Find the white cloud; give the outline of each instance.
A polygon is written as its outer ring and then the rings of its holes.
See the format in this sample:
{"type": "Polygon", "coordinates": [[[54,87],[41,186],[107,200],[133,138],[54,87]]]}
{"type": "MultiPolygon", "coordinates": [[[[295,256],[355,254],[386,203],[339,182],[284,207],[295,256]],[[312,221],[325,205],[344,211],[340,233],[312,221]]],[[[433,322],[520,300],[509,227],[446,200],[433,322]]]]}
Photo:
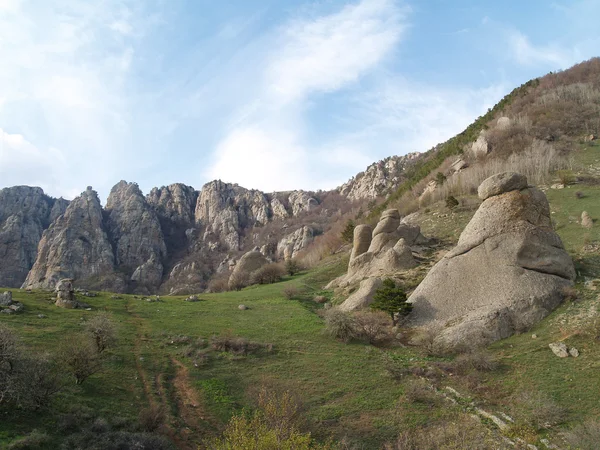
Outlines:
{"type": "Polygon", "coordinates": [[[527,36],[518,31],[511,31],[508,35],[508,45],[512,56],[519,64],[527,66],[537,66],[541,65],[546,66],[551,65],[558,69],[564,69],[574,64],[577,60],[577,55],[575,51],[566,49],[558,45],[544,45],[536,46],[532,44],[527,36]]]}
{"type": "Polygon", "coordinates": [[[279,30],[272,40],[278,43],[266,58],[264,73],[255,98],[251,99],[236,112],[226,135],[216,149],[214,162],[205,173],[208,177],[233,181],[251,188],[267,190],[332,188],[340,180],[322,177],[333,166],[350,167],[352,171],[362,170],[370,159],[363,151],[334,137],[317,145],[311,144],[307,134],[308,123],[307,111],[312,94],[332,92],[351,87],[362,77],[376,69],[393,50],[407,27],[405,8],[400,8],[393,0],[363,0],[347,6],[337,13],[306,20],[296,20],[279,30]],[[345,151],[352,152],[343,157],[345,151]]]}
{"type": "Polygon", "coordinates": [[[362,75],[378,64],[395,46],[406,28],[405,12],[396,7],[395,2],[388,0],[364,0],[357,4],[346,6],[341,12],[311,21],[297,21],[283,31],[283,42],[273,56],[266,74],[269,89],[284,102],[299,100],[314,91],[333,91],[355,81],[362,75]]]}
{"type": "MultiPolygon", "coordinates": [[[[140,0],[109,0],[105,2],[83,2],[75,0],[58,0],[50,2],[17,2],[13,0],[0,0],[0,61],[6,62],[0,71],[0,125],[11,136],[22,134],[45,150],[40,150],[45,156],[38,161],[48,163],[46,171],[55,172],[59,164],[48,159],[57,155],[50,148],[60,148],[64,160],[60,165],[70,175],[66,177],[50,176],[43,179],[50,194],[81,191],[87,184],[93,184],[102,192],[106,192],[116,177],[115,170],[123,159],[130,139],[131,98],[126,90],[136,39],[145,32],[146,20],[132,13],[141,5],[140,0]],[[9,13],[1,14],[6,5],[10,6],[9,13]]],[[[21,180],[30,180],[31,176],[26,165],[19,163],[21,180]]],[[[1,185],[8,185],[8,179],[2,176],[1,185]]],[[[28,152],[23,154],[32,154],[34,146],[30,144],[28,152]]],[[[22,162],[13,152],[10,157],[22,162]]]]}

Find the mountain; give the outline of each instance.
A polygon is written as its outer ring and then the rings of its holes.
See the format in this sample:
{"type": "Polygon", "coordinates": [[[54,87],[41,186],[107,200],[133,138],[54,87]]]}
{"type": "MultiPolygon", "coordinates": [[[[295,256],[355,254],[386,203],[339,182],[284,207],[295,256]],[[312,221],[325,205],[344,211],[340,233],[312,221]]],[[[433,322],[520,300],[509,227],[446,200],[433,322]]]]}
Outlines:
{"type": "Polygon", "coordinates": [[[160,292],[181,293],[203,291],[213,275],[229,271],[242,253],[257,247],[271,259],[295,256],[304,250],[321,234],[339,234],[339,226],[349,219],[374,220],[388,206],[408,205],[417,200],[422,203],[427,195],[439,198],[457,190],[472,189],[488,171],[512,161],[523,165],[527,159],[516,160],[516,155],[528,155],[532,167],[540,166],[552,154],[567,155],[580,140],[594,139],[600,129],[600,59],[596,58],[563,71],[532,80],[514,90],[460,134],[426,152],[389,157],[372,165],[335,190],[314,192],[298,191],[267,193],[216,180],[205,184],[199,191],[190,186],[176,184],[154,189],[145,197],[136,184],[122,181],[112,188],[104,209],[91,186],[72,202],[48,197],[40,188],[20,186],[1,189],[0,197],[0,286],[53,288],[60,278],[74,277],[78,286],[122,292],[149,293],[160,292]],[[468,166],[479,167],[478,178],[467,183],[457,178],[441,187],[435,184],[468,166]]]}

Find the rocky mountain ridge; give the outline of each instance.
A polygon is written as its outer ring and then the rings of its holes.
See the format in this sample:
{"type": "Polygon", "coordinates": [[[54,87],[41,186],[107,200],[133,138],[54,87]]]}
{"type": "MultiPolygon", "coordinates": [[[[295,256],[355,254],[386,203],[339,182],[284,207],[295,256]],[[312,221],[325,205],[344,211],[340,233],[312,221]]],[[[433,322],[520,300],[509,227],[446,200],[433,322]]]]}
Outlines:
{"type": "MultiPolygon", "coordinates": [[[[10,287],[53,288],[61,278],[74,278],[79,286],[123,292],[195,291],[204,289],[208,280],[221,267],[231,267],[233,256],[245,248],[274,246],[271,257],[283,259],[294,256],[312,242],[314,231],[303,219],[321,204],[319,193],[298,191],[267,193],[216,180],[205,184],[200,191],[179,183],[152,189],[145,197],[137,184],[121,181],[113,187],[103,209],[96,192],[90,187],[71,202],[47,196],[41,188],[24,186],[11,187],[0,190],[0,285],[10,287]],[[273,221],[281,221],[284,233],[274,244],[256,241],[258,235],[250,231],[273,221]]],[[[376,198],[382,190],[394,185],[410,156],[387,158],[380,167],[377,163],[338,189],[344,202],[376,198]]],[[[317,212],[325,215],[336,214],[332,209],[317,212]]]]}

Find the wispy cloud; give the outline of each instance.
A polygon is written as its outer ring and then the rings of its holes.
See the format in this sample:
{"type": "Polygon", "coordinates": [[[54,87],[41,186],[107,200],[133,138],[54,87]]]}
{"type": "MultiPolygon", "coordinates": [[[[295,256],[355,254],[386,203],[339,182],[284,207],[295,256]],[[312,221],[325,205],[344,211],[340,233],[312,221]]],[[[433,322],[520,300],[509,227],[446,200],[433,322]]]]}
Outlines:
{"type": "MultiPolygon", "coordinates": [[[[135,53],[136,33],[144,33],[144,23],[138,21],[133,13],[140,4],[138,0],[97,2],[83,2],[72,0],[59,0],[51,2],[21,2],[17,0],[0,0],[0,61],[4,62],[0,71],[0,125],[5,129],[5,136],[22,135],[31,155],[35,147],[38,152],[56,157],[56,152],[49,152],[50,148],[57,147],[64,158],[61,164],[69,171],[68,175],[50,186],[53,194],[70,195],[95,180],[100,181],[99,173],[109,178],[126,148],[129,129],[130,106],[126,92],[126,82],[135,53]],[[96,169],[93,175],[87,171],[92,167],[96,169]]],[[[47,164],[41,171],[55,173],[58,163],[49,157],[37,158],[37,166],[47,164]]],[[[20,183],[38,183],[38,174],[24,170],[20,174],[20,183]]],[[[0,176],[4,184],[11,166],[5,157],[0,166],[0,176]]]]}
{"type": "MultiPolygon", "coordinates": [[[[368,73],[376,69],[396,46],[407,28],[407,10],[391,0],[364,0],[346,6],[336,13],[309,19],[296,19],[276,32],[279,43],[265,58],[265,69],[258,87],[258,95],[247,104],[242,106],[227,134],[216,148],[214,162],[206,173],[211,178],[222,178],[264,190],[331,187],[332,179],[322,179],[313,167],[335,161],[323,149],[327,144],[314,145],[309,138],[307,111],[315,96],[329,94],[352,86],[368,73]]],[[[357,157],[352,169],[359,168],[367,158],[357,157]]],[[[333,152],[339,154],[341,148],[339,143],[329,142],[333,152]]]]}
{"type": "Polygon", "coordinates": [[[514,59],[520,64],[528,66],[551,65],[561,69],[567,68],[577,60],[576,52],[573,50],[566,49],[558,45],[541,45],[537,46],[531,43],[529,38],[524,34],[518,31],[511,31],[508,35],[508,40],[509,48],[514,59]]]}

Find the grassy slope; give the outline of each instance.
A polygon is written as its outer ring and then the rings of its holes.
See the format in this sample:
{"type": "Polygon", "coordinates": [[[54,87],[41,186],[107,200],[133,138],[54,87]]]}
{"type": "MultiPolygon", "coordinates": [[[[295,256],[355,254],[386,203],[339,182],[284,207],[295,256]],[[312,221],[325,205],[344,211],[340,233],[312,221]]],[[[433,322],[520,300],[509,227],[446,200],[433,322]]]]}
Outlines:
{"type": "MultiPolygon", "coordinates": [[[[139,410],[162,395],[167,399],[172,414],[177,417],[177,405],[172,394],[173,357],[190,366],[191,382],[201,395],[209,417],[200,429],[199,438],[219,430],[233,413],[250,405],[247,392],[264,383],[296,391],[304,401],[311,428],[320,438],[332,434],[365,448],[375,448],[394,437],[402,427],[424,425],[433,417],[447,415],[447,409],[399,402],[405,386],[390,380],[384,369],[381,352],[390,352],[410,366],[430,360],[411,349],[379,349],[361,344],[342,344],[322,335],[323,326],[312,302],[285,299],[281,292],[288,285],[296,285],[315,292],[329,280],[343,271],[345,260],[333,261],[313,271],[274,285],[249,288],[240,292],[204,295],[199,303],[187,303],[180,297],[165,297],[162,302],[152,304],[128,295],[117,301],[106,294],[85,300],[97,309],[110,311],[119,324],[120,340],[105,371],[94,376],[81,387],[72,386],[57,398],[51,412],[6,414],[0,421],[0,446],[36,428],[45,430],[57,437],[51,448],[59,442],[55,425],[60,414],[69,411],[73,405],[82,405],[100,416],[112,418],[118,416],[134,420],[139,410]],[[275,352],[241,358],[222,354],[197,369],[182,354],[182,346],[170,343],[175,335],[207,338],[225,332],[275,346],[275,352]],[[246,312],[236,308],[243,303],[250,307],[246,312]]],[[[600,241],[598,227],[585,232],[577,222],[583,210],[600,219],[600,186],[574,186],[547,192],[558,231],[575,260],[581,276],[578,285],[580,300],[563,305],[533,331],[538,337],[532,340],[530,332],[495,344],[490,348],[503,362],[503,370],[484,377],[483,382],[494,387],[494,399],[481,398],[492,407],[519,414],[512,395],[525,389],[545,392],[570,410],[568,425],[600,414],[597,394],[600,390],[600,379],[597,375],[600,358],[599,344],[578,333],[598,302],[598,292],[584,287],[583,281],[600,277],[600,256],[581,251],[585,243],[600,241]],[[547,348],[548,343],[561,339],[579,348],[581,357],[558,360],[547,348]],[[583,191],[585,198],[575,199],[575,191],[583,191]]],[[[26,305],[26,312],[21,315],[0,317],[1,321],[17,331],[26,345],[41,350],[52,351],[60,340],[80,330],[82,319],[94,312],[54,308],[49,294],[13,290],[14,297],[26,305]]],[[[421,222],[425,233],[453,242],[473,212],[472,208],[449,213],[441,205],[422,213],[421,222]]],[[[590,172],[590,165],[600,167],[600,148],[592,145],[576,156],[584,171],[590,172]]],[[[448,383],[464,389],[460,382],[448,379],[448,383]]]]}

